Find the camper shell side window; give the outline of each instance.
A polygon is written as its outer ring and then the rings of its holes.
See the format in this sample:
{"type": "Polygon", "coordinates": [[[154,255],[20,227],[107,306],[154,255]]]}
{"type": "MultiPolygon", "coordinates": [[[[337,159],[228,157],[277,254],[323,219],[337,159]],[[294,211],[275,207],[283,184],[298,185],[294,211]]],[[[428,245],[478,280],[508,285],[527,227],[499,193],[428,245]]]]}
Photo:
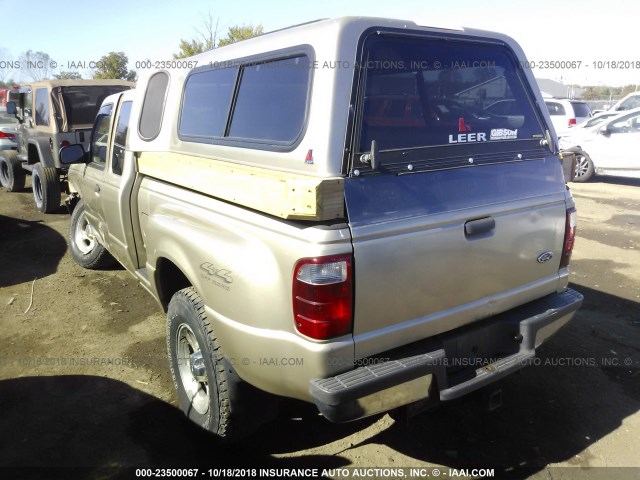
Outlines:
{"type": "Polygon", "coordinates": [[[170,79],[168,72],[162,71],[151,76],[148,83],[144,98],[138,128],[139,137],[146,141],[150,141],[156,138],[159,134],[161,129],[169,84],[170,79]]]}
{"type": "Polygon", "coordinates": [[[221,62],[194,69],[189,75],[185,82],[178,126],[178,137],[183,141],[226,145],[274,151],[291,151],[297,146],[306,127],[311,91],[313,71],[313,50],[308,45],[246,58],[221,62]]]}

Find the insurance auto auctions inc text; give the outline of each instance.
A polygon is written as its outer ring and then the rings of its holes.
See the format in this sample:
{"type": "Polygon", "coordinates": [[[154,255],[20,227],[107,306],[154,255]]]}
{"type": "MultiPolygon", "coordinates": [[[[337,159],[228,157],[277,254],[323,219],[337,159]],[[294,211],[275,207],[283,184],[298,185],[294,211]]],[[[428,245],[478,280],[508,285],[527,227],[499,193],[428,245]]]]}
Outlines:
{"type": "Polygon", "coordinates": [[[495,476],[495,469],[476,468],[472,469],[428,468],[359,468],[307,469],[290,469],[268,468],[266,469],[256,469],[256,473],[261,477],[274,478],[326,478],[326,477],[343,479],[350,478],[464,478],[471,477],[476,478],[491,478],[495,476]]]}

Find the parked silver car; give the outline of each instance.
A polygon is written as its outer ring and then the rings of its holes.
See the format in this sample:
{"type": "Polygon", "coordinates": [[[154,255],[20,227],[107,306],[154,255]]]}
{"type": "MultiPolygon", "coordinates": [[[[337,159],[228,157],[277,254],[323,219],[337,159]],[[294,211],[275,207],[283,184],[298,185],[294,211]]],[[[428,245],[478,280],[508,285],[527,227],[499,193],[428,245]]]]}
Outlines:
{"type": "Polygon", "coordinates": [[[637,153],[640,148],[640,107],[632,110],[622,112],[618,115],[604,121],[591,127],[573,129],[571,134],[560,139],[560,148],[576,153],[576,170],[574,182],[584,182],[596,175],[607,175],[640,178],[640,164],[637,153]]]}
{"type": "Polygon", "coordinates": [[[6,108],[2,107],[0,110],[0,150],[11,150],[17,148],[16,135],[18,121],[14,116],[7,113],[6,108]]]}

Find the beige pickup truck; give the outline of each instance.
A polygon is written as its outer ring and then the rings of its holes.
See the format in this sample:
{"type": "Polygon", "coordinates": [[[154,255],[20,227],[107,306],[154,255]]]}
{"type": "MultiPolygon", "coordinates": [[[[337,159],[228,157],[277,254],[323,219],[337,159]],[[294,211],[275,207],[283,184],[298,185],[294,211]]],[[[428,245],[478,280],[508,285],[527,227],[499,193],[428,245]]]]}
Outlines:
{"type": "Polygon", "coordinates": [[[106,98],[95,121],[89,152],[77,144],[60,150],[73,188],[70,245],[74,260],[88,268],[99,268],[116,259],[130,271],[167,312],[167,346],[180,405],[190,419],[228,441],[246,434],[267,418],[281,396],[313,402],[327,419],[338,423],[400,408],[414,412],[481,388],[525,366],[545,340],[573,317],[583,298],[568,288],[568,265],[575,237],[576,213],[558,154],[557,140],[544,103],[518,44],[504,35],[469,29],[453,30],[424,27],[411,22],[372,18],[343,18],[296,26],[175,62],[171,69],[152,71],[133,89],[106,98]]]}

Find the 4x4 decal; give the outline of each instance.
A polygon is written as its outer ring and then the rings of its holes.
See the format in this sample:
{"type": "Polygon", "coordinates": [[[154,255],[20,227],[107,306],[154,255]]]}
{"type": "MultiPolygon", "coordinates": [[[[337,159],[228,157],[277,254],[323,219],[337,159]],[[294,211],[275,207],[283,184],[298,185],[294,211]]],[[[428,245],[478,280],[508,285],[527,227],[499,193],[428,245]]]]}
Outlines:
{"type": "Polygon", "coordinates": [[[231,271],[223,268],[219,268],[215,267],[211,262],[205,262],[200,265],[201,269],[211,276],[215,276],[223,280],[229,284],[233,283],[233,278],[231,275],[231,271]]]}

